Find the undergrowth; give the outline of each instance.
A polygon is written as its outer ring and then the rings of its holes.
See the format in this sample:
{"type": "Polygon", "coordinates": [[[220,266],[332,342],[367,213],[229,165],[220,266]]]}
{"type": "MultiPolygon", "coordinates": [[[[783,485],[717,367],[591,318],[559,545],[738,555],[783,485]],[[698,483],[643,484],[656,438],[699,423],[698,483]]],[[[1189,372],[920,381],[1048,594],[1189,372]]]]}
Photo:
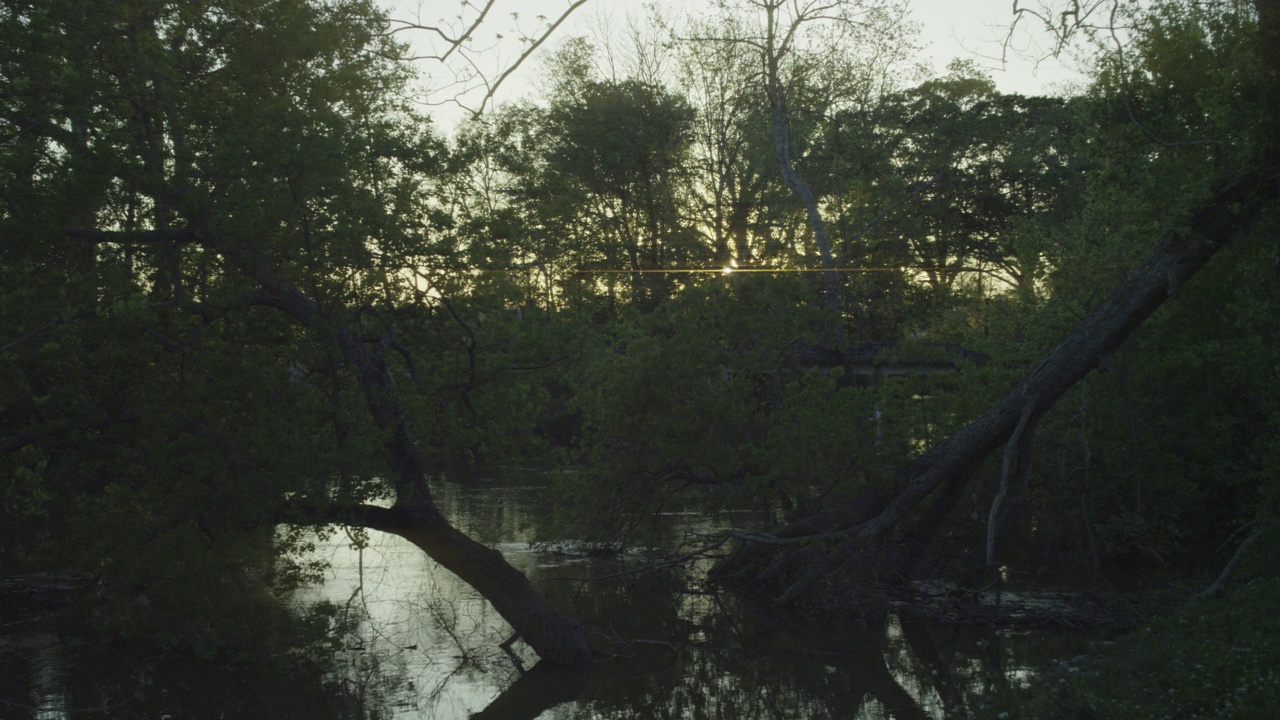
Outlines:
{"type": "Polygon", "coordinates": [[[1044,675],[1019,694],[999,699],[981,717],[1080,720],[1123,718],[1127,720],[1154,720],[1203,718],[1248,719],[1274,717],[1280,705],[1280,617],[1280,578],[1257,579],[1230,592],[1227,596],[1170,613],[1111,643],[1102,644],[1093,655],[1044,675]]]}

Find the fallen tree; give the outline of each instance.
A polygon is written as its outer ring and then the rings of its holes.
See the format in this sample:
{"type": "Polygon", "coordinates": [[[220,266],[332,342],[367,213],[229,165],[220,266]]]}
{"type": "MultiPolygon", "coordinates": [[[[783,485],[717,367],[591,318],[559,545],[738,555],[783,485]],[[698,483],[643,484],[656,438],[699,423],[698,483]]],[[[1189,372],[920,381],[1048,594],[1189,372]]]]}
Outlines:
{"type": "MultiPolygon", "coordinates": [[[[772,597],[778,604],[792,604],[811,594],[819,583],[840,574],[847,576],[841,590],[856,590],[906,579],[959,500],[976,467],[1002,445],[1006,446],[1003,489],[1008,487],[1011,460],[1016,456],[1013,472],[1015,487],[1028,475],[1036,423],[1066,392],[1115,352],[1155,310],[1176,294],[1180,286],[1235,237],[1246,231],[1263,208],[1275,202],[1278,185],[1274,170],[1243,174],[1221,184],[1183,228],[1168,231],[1136,270],[1072,332],[1015,385],[1007,395],[970,424],[941,441],[903,467],[897,475],[901,490],[884,501],[863,499],[845,507],[798,520],[772,533],[759,533],[744,541],[710,571],[713,580],[741,582],[772,597]]],[[[991,508],[989,548],[996,532],[1007,522],[1011,504],[991,508]]]]}

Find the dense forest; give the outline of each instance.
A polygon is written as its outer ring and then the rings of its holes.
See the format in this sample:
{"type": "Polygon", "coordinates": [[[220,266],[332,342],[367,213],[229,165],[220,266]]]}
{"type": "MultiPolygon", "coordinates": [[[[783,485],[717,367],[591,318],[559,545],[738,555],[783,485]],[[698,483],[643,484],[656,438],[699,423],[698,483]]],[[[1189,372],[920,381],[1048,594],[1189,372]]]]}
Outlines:
{"type": "Polygon", "coordinates": [[[944,579],[967,591],[998,589],[1011,567],[1054,583],[1129,592],[1179,587],[1159,611],[1245,588],[1273,599],[1280,499],[1280,132],[1280,7],[1271,0],[1096,2],[1016,16],[1089,64],[1089,78],[1069,96],[1031,97],[1003,93],[977,63],[958,59],[939,75],[918,66],[905,4],[889,0],[723,2],[693,20],[652,19],[616,45],[555,36],[543,50],[536,96],[491,107],[445,132],[415,100],[416,64],[383,10],[370,0],[2,0],[0,29],[0,575],[73,570],[91,583],[75,608],[107,636],[224,656],[270,635],[319,644],[333,616],[264,606],[322,577],[311,532],[396,533],[476,589],[540,658],[560,665],[592,662],[591,628],[551,602],[498,552],[452,526],[432,492],[436,480],[516,467],[552,469],[556,526],[615,552],[644,544],[648,520],[670,508],[736,517],[733,528],[666,550],[704,581],[819,625],[883,620],[890,598],[917,579],[944,579]]]}

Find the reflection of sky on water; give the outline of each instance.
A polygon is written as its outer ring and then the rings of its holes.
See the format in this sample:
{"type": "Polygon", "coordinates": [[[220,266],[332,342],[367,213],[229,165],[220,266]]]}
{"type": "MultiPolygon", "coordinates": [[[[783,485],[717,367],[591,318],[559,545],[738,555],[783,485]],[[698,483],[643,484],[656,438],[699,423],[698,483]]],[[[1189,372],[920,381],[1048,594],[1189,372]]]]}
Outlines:
{"type": "MultiPolygon", "coordinates": [[[[326,584],[299,594],[300,601],[327,600],[347,609],[361,620],[359,638],[352,646],[353,652],[382,665],[385,673],[408,683],[395,695],[396,717],[464,718],[484,708],[508,679],[510,667],[488,668],[498,664],[497,647],[510,632],[505,623],[476,593],[451,574],[440,568],[410,543],[396,536],[372,533],[364,550],[353,549],[349,538],[338,534],[325,543],[317,543],[317,553],[332,565],[326,584]],[[463,662],[468,653],[479,653],[475,663],[463,662]]],[[[517,556],[507,555],[521,570],[528,570],[517,556]]]]}
{"type": "MultiPolygon", "coordinates": [[[[492,480],[464,484],[440,483],[437,498],[462,529],[496,546],[559,604],[587,620],[595,642],[618,655],[593,670],[580,696],[539,716],[558,720],[643,717],[666,718],[938,718],[976,708],[984,694],[1025,685],[1034,671],[1008,653],[1017,636],[953,628],[906,628],[896,620],[869,638],[865,653],[853,642],[802,634],[745,616],[739,608],[724,613],[726,599],[709,594],[651,597],[618,583],[573,583],[555,579],[614,573],[624,566],[616,560],[589,559],[574,553],[573,543],[534,547],[538,520],[547,517],[546,490],[538,485],[505,486],[492,480]]],[[[467,718],[491,705],[520,675],[498,648],[510,629],[477,594],[398,537],[374,534],[364,551],[356,551],[341,533],[316,550],[332,564],[328,582],[301,595],[302,600],[328,599],[363,619],[353,653],[374,662],[383,677],[403,682],[391,695],[395,718],[467,718]]],[[[671,513],[668,538],[678,540],[686,531],[709,532],[713,524],[694,515],[671,513]]],[[[527,668],[537,659],[516,643],[527,668]]]]}
{"type": "MultiPolygon", "coordinates": [[[[364,713],[337,706],[326,696],[315,696],[321,711],[299,706],[300,697],[256,669],[224,677],[197,660],[148,656],[124,657],[81,636],[23,623],[0,624],[0,718],[70,719],[180,717],[372,717],[498,720],[539,717],[555,720],[658,719],[935,718],[963,716],[979,709],[984,697],[1024,686],[1049,657],[1078,655],[1079,640],[1065,637],[1066,650],[1051,637],[892,621],[885,627],[851,635],[791,622],[746,598],[693,586],[690,593],[671,593],[687,579],[668,571],[620,581],[582,583],[564,579],[614,574],[641,560],[589,557],[571,539],[531,547],[549,513],[549,493],[540,484],[506,485],[492,481],[437,484],[437,498],[462,529],[496,546],[558,605],[585,619],[594,645],[610,655],[589,671],[563,672],[540,666],[523,676],[499,647],[510,631],[487,602],[408,543],[394,536],[370,534],[370,545],[358,551],[341,531],[317,543],[317,554],[332,564],[325,584],[297,593],[296,603],[328,600],[346,611],[356,628],[339,663],[345,694],[364,698],[364,713]]],[[[652,536],[674,547],[687,532],[707,533],[719,522],[674,510],[652,536]]],[[[536,658],[518,642],[514,647],[526,668],[533,668],[536,658]]]]}
{"type": "Polygon", "coordinates": [[[8,717],[6,711],[15,709],[28,711],[30,717],[40,720],[64,720],[70,717],[71,706],[68,702],[63,676],[66,671],[66,657],[58,636],[44,632],[0,641],[0,651],[6,656],[6,660],[16,659],[24,662],[25,668],[18,670],[19,665],[6,662],[6,670],[12,666],[18,674],[12,671],[4,672],[0,680],[6,687],[23,681],[27,682],[28,694],[24,702],[9,700],[0,706],[0,717],[8,717]]]}

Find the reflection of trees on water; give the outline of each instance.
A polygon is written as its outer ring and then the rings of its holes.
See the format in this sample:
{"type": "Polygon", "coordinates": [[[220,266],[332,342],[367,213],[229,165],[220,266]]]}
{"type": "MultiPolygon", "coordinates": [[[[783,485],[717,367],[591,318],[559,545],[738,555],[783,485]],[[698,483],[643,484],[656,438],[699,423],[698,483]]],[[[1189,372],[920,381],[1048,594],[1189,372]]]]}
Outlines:
{"type": "MultiPolygon", "coordinates": [[[[726,717],[761,718],[827,717],[920,718],[975,709],[985,695],[1007,690],[1012,669],[1002,654],[1002,637],[993,632],[892,621],[889,625],[866,629],[823,626],[788,618],[766,604],[755,606],[749,599],[697,584],[699,574],[668,567],[604,582],[573,582],[565,577],[601,576],[634,567],[637,561],[567,558],[529,553],[512,561],[526,570],[557,606],[568,608],[588,623],[594,645],[611,655],[590,671],[556,670],[540,665],[528,673],[496,672],[502,660],[493,660],[487,678],[470,678],[498,684],[496,697],[475,718],[533,718],[560,704],[548,717],[583,719],[633,718],[639,713],[652,718],[726,717]]],[[[489,541],[545,537],[539,524],[547,516],[544,497],[531,482],[528,488],[475,487],[455,484],[448,500],[457,523],[489,541]]],[[[678,541],[692,522],[705,532],[706,518],[681,517],[655,535],[678,541]]]]}
{"type": "MultiPolygon", "coordinates": [[[[511,562],[526,572],[558,607],[570,609],[589,624],[593,644],[609,655],[587,671],[532,666],[533,655],[515,644],[530,671],[522,674],[497,646],[511,631],[479,596],[395,537],[374,535],[363,553],[353,552],[343,537],[323,546],[323,557],[334,561],[333,583],[299,599],[303,605],[325,598],[339,606],[338,619],[349,627],[340,652],[264,651],[237,670],[185,658],[114,657],[106,650],[75,649],[56,634],[45,649],[16,655],[0,643],[0,698],[16,704],[0,707],[0,717],[37,717],[31,707],[111,708],[73,717],[354,717],[523,719],[544,716],[552,719],[673,718],[923,718],[975,709],[984,694],[1006,690],[1017,669],[1004,654],[1005,639],[995,633],[903,623],[862,630],[788,619],[770,606],[700,583],[701,574],[670,566],[593,583],[566,579],[634,571],[641,560],[634,556],[602,558],[576,553],[569,539],[558,552],[541,552],[525,544],[547,530],[538,526],[549,515],[545,492],[534,483],[516,485],[482,480],[444,484],[441,496],[459,526],[502,547],[511,562]],[[76,669],[52,677],[38,668],[65,665],[76,669]]],[[[710,519],[681,515],[653,534],[676,545],[688,528],[707,533],[710,519]]]]}
{"type": "Polygon", "coordinates": [[[770,607],[722,593],[665,593],[644,582],[593,585],[577,594],[577,610],[591,621],[597,645],[613,654],[591,671],[568,671],[542,685],[542,666],[518,680],[477,716],[487,720],[537,717],[555,704],[576,700],[548,717],[599,720],[642,716],[659,719],[712,718],[896,718],[911,720],[974,712],[987,694],[1007,689],[1010,683],[998,633],[961,628],[897,622],[866,629],[820,626],[779,614],[770,607]]]}
{"type": "Polygon", "coordinates": [[[386,717],[388,678],[372,667],[361,673],[347,663],[355,658],[328,655],[301,656],[287,648],[258,647],[244,657],[211,659],[176,653],[143,653],[124,646],[98,643],[83,635],[81,628],[58,628],[54,631],[24,632],[0,639],[0,718],[75,718],[79,719],[182,718],[259,718],[277,720],[342,720],[386,717]]]}
{"type": "Polygon", "coordinates": [[[917,673],[929,676],[937,695],[937,701],[946,716],[963,715],[966,709],[971,710],[975,698],[1007,693],[1011,686],[1008,663],[1001,655],[1004,644],[998,634],[990,628],[966,628],[958,626],[932,626],[917,622],[903,622],[900,627],[903,648],[918,665],[917,673]]]}
{"type": "Polygon", "coordinates": [[[586,688],[593,671],[589,668],[556,666],[543,662],[520,676],[483,710],[471,716],[471,720],[533,720],[555,706],[578,699],[586,688]]]}
{"type": "MultiPolygon", "coordinates": [[[[406,717],[516,719],[539,717],[569,719],[737,717],[750,718],[923,718],[975,709],[985,694],[1008,688],[1011,669],[1002,654],[1002,638],[994,633],[896,622],[875,628],[821,626],[780,615],[770,606],[700,583],[701,574],[678,567],[657,568],[594,583],[575,580],[636,570],[642,560],[634,556],[592,558],[568,539],[546,553],[526,546],[528,541],[553,535],[543,524],[551,515],[543,479],[527,478],[513,482],[479,479],[442,483],[441,501],[460,528],[501,547],[558,607],[569,609],[589,625],[593,645],[608,654],[598,666],[585,670],[555,669],[541,664],[522,674],[496,646],[510,631],[472,594],[432,566],[413,569],[388,546],[380,562],[403,587],[383,599],[398,610],[374,612],[361,632],[373,638],[380,632],[389,636],[381,650],[387,677],[407,678],[412,686],[395,694],[406,717]]],[[[692,516],[673,517],[652,532],[672,548],[690,531],[709,532],[711,520],[692,516]]]]}

